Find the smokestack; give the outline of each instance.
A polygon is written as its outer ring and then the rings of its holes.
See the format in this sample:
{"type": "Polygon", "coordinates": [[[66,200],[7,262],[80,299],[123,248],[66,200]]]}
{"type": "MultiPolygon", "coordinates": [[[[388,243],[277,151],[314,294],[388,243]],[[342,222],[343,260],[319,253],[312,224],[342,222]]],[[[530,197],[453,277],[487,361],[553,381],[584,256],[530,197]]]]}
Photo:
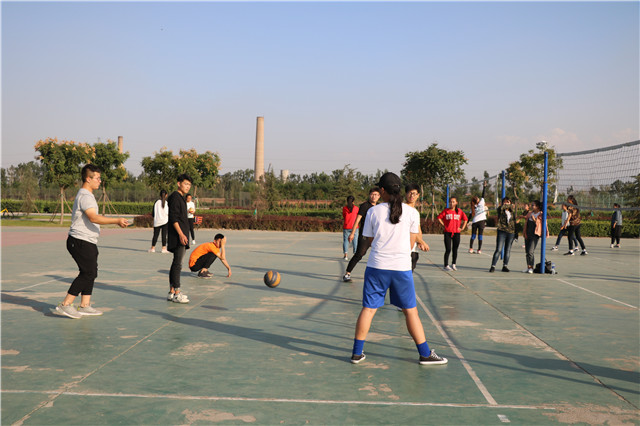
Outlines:
{"type": "Polygon", "coordinates": [[[122,136],[118,136],[118,150],[121,155],[123,152],[123,138],[122,136]]]}
{"type": "Polygon", "coordinates": [[[256,135],[255,156],[255,166],[254,170],[255,180],[258,181],[264,176],[264,117],[257,117],[256,135]]]}

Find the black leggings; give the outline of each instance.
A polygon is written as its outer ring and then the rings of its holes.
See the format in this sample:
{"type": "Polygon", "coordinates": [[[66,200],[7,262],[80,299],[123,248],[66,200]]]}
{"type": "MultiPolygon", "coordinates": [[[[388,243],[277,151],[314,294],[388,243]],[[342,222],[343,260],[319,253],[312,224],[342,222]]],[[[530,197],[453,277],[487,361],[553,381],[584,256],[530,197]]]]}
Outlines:
{"type": "Polygon", "coordinates": [[[581,237],[580,228],[581,224],[579,224],[575,226],[571,224],[568,228],[569,232],[569,250],[571,250],[575,247],[573,247],[574,239],[577,240],[580,246],[583,251],[585,250],[585,245],[581,237]]]}
{"type": "Polygon", "coordinates": [[[188,218],[189,226],[191,237],[192,240],[195,240],[194,225],[195,221],[195,217],[193,218],[188,218]]]}
{"type": "Polygon", "coordinates": [[[412,250],[411,254],[412,264],[412,271],[414,271],[417,265],[417,264],[419,257],[419,253],[417,252],[413,252],[412,250]]]}
{"type": "Polygon", "coordinates": [[[98,274],[98,250],[97,245],[84,240],[77,239],[69,235],[66,243],[67,249],[72,256],[79,269],[79,274],[74,280],[69,288],[68,293],[74,296],[83,295],[91,295],[95,280],[98,274]]]}
{"type": "Polygon", "coordinates": [[[460,242],[460,233],[444,233],[444,239],[445,247],[444,262],[445,266],[449,265],[449,256],[452,252],[452,264],[456,264],[457,257],[457,253],[460,242]]]}
{"type": "Polygon", "coordinates": [[[186,246],[180,245],[174,249],[173,254],[173,259],[170,270],[169,277],[170,283],[170,287],[175,289],[179,289],[181,285],[180,282],[180,276],[182,268],[182,263],[186,250],[186,246]]]}
{"type": "Polygon", "coordinates": [[[615,244],[614,243],[619,245],[622,231],[622,227],[617,225],[616,226],[615,228],[611,227],[611,244],[615,244]]]}
{"type": "Polygon", "coordinates": [[[476,232],[478,236],[478,250],[481,250],[482,245],[483,241],[483,234],[486,224],[486,220],[483,220],[472,224],[470,244],[469,248],[473,248],[473,244],[476,237],[476,232]]]}
{"type": "Polygon", "coordinates": [[[156,227],[154,227],[154,232],[152,240],[152,247],[155,247],[156,244],[160,233],[162,234],[162,247],[166,247],[167,243],[168,226],[168,222],[167,224],[156,227]]]}
{"type": "Polygon", "coordinates": [[[346,269],[346,273],[351,273],[355,266],[362,258],[367,251],[369,247],[367,244],[365,247],[365,237],[362,236],[362,232],[359,232],[358,240],[357,245],[357,250],[353,257],[350,260],[346,269]]]}

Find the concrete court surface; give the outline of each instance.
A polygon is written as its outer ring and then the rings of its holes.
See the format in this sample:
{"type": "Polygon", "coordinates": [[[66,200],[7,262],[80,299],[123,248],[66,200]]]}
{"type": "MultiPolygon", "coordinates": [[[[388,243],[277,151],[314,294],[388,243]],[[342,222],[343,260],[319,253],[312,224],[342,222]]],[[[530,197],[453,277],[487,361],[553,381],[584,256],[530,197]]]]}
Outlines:
{"type": "MultiPolygon", "coordinates": [[[[622,249],[610,249],[608,239],[586,238],[589,256],[564,257],[561,251],[547,254],[557,264],[558,275],[523,274],[525,249],[515,242],[509,272],[488,273],[496,237],[486,237],[483,254],[468,254],[468,236],[462,238],[456,273],[442,271],[443,244],[441,235],[424,236],[432,251],[421,255],[415,274],[418,307],[430,346],[450,360],[447,366],[419,366],[417,351],[405,328],[403,314],[388,304],[378,311],[364,349],[368,359],[355,366],[349,362],[356,319],[361,307],[361,290],[366,258],[356,267],[352,284],[340,281],[346,264],[341,258],[341,234],[249,231],[222,231],[228,236],[228,258],[234,274],[228,279],[223,264],[213,263],[213,279],[198,279],[184,266],[181,285],[192,301],[184,305],[165,301],[171,255],[147,252],[153,230],[104,228],[99,243],[99,273],[92,301],[105,315],[76,320],[51,314],[51,309],[62,299],[78,270],[65,246],[67,229],[2,227],[2,348],[1,424],[176,424],[505,424],[640,424],[640,345],[639,240],[623,240],[622,249]],[[268,268],[278,270],[283,277],[279,288],[269,289],[261,281],[268,268]]],[[[216,230],[198,230],[197,242],[212,240],[216,230]]]]}

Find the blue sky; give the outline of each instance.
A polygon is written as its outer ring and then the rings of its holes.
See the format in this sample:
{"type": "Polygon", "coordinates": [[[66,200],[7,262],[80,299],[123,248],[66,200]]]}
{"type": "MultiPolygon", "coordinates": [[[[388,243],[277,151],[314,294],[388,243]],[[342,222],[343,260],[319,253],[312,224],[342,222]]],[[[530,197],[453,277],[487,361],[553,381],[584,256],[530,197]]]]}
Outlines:
{"type": "Polygon", "coordinates": [[[265,116],[265,167],[301,174],[339,169],[348,164],[365,174],[384,169],[399,172],[407,152],[424,149],[433,142],[446,149],[464,150],[469,162],[465,169],[468,178],[497,173],[541,140],[547,140],[560,152],[571,152],[639,140],[639,26],[639,2],[277,2],[98,2],[2,2],[2,167],[29,161],[34,158],[33,144],[47,137],[93,143],[123,136],[125,149],[132,154],[125,167],[137,174],[141,171],[140,160],[165,147],[177,153],[180,148],[219,152],[223,172],[253,167],[256,116],[265,116]]]}

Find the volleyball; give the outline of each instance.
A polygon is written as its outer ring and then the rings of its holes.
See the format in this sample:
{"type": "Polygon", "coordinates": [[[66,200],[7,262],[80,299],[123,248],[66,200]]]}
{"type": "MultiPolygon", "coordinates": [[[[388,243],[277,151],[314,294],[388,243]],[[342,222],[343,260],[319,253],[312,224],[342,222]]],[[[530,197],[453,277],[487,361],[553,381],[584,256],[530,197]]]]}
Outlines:
{"type": "Polygon", "coordinates": [[[279,284],[281,279],[280,274],[276,271],[269,270],[264,276],[264,282],[268,287],[273,288],[277,287],[279,284]]]}

